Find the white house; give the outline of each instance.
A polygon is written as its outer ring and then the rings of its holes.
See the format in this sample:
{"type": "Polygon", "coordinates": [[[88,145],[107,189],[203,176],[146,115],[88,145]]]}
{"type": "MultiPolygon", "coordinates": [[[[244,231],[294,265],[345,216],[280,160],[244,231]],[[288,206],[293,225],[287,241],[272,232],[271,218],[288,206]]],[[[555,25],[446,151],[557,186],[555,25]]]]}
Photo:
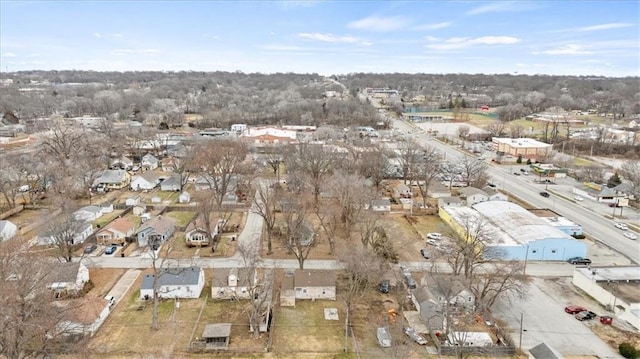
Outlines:
{"type": "Polygon", "coordinates": [[[294,274],[294,287],[296,300],[301,299],[309,299],[314,300],[319,299],[336,300],[336,277],[334,271],[326,270],[303,270],[297,269],[294,274]]]}
{"type": "Polygon", "coordinates": [[[93,221],[101,217],[103,213],[100,206],[93,205],[89,205],[81,208],[77,210],[73,213],[74,218],[79,221],[93,221]]]}
{"type": "Polygon", "coordinates": [[[123,157],[116,159],[111,163],[110,168],[113,169],[119,169],[128,170],[132,168],[133,166],[133,161],[125,156],[121,156],[123,157]]]}
{"type": "MultiPolygon", "coordinates": [[[[157,281],[157,293],[160,298],[179,298],[184,299],[195,298],[199,298],[205,283],[204,269],[195,266],[184,268],[166,268],[160,269],[157,281]]],[[[142,281],[140,293],[140,298],[144,300],[152,299],[154,295],[154,274],[146,274],[142,281]]]]}
{"type": "Polygon", "coordinates": [[[252,285],[257,285],[257,274],[255,271],[248,268],[216,268],[214,271],[211,286],[211,299],[248,299],[250,295],[249,291],[252,285]]]}
{"type": "Polygon", "coordinates": [[[110,309],[108,301],[104,298],[96,297],[83,297],[80,298],[62,301],[55,301],[53,304],[63,309],[64,313],[61,321],[57,323],[56,328],[58,332],[63,335],[86,335],[93,336],[104,322],[110,313],[110,309]]]}
{"type": "Polygon", "coordinates": [[[100,205],[101,211],[102,214],[106,214],[111,213],[114,211],[114,207],[112,203],[104,203],[100,205]]]}
{"type": "Polygon", "coordinates": [[[154,172],[148,171],[140,175],[133,176],[131,180],[130,187],[131,191],[150,190],[156,187],[160,182],[159,176],[154,172]]]}
{"type": "Polygon", "coordinates": [[[151,154],[147,154],[142,157],[141,161],[141,165],[142,169],[147,170],[152,170],[158,168],[159,164],[159,160],[154,156],[151,154]]]}
{"type": "Polygon", "coordinates": [[[140,196],[138,195],[133,195],[125,200],[125,205],[128,206],[134,206],[139,204],[141,200],[140,196]]]}
{"type": "Polygon", "coordinates": [[[48,288],[58,294],[66,293],[71,294],[79,293],[83,289],[85,284],[89,281],[89,270],[82,262],[56,263],[50,263],[50,271],[46,278],[48,288]]]}
{"type": "Polygon", "coordinates": [[[15,224],[8,220],[0,220],[0,242],[6,240],[12,239],[16,235],[17,231],[17,227],[15,224]]]}
{"type": "Polygon", "coordinates": [[[391,203],[389,199],[380,199],[372,201],[372,210],[376,212],[389,212],[391,209],[391,203]]]}
{"type": "Polygon", "coordinates": [[[429,186],[427,190],[427,195],[432,198],[436,198],[449,197],[451,196],[451,191],[448,187],[437,181],[432,181],[429,185],[429,186]]]}
{"type": "Polygon", "coordinates": [[[461,198],[457,197],[442,197],[438,198],[438,206],[439,208],[448,207],[459,207],[463,205],[463,202],[461,198]]]}
{"type": "Polygon", "coordinates": [[[180,174],[175,174],[161,182],[160,187],[161,187],[161,191],[180,191],[182,186],[180,174]]]}
{"type": "Polygon", "coordinates": [[[482,347],[489,346],[493,345],[493,340],[490,334],[486,332],[461,332],[457,331],[449,334],[447,338],[447,345],[458,345],[462,344],[463,346],[472,347],[482,347]]]}
{"type": "Polygon", "coordinates": [[[405,184],[403,183],[399,183],[394,189],[394,198],[411,198],[412,194],[411,188],[405,184]]]}
{"type": "Polygon", "coordinates": [[[496,201],[494,200],[508,201],[509,197],[505,194],[491,187],[488,186],[482,189],[487,195],[488,197],[488,201],[496,201]]]}
{"type": "MultiPolygon", "coordinates": [[[[64,236],[64,240],[68,239],[67,234],[73,235],[72,240],[72,245],[76,245],[84,242],[93,232],[94,228],[92,222],[77,222],[72,225],[66,230],[70,231],[62,234],[64,236]]],[[[36,236],[35,241],[40,245],[54,245],[59,242],[63,239],[62,237],[58,238],[54,235],[48,234],[36,236]]]]}
{"type": "Polygon", "coordinates": [[[466,206],[471,206],[477,203],[487,201],[489,196],[483,191],[477,188],[473,187],[464,187],[458,189],[460,196],[463,199],[466,206]]]}

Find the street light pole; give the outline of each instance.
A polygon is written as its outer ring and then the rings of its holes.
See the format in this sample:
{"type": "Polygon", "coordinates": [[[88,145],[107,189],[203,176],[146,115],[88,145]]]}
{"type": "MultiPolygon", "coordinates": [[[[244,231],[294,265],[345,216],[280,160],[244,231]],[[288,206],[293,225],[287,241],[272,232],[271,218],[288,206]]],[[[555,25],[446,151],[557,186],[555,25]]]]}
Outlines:
{"type": "Polygon", "coordinates": [[[525,255],[523,271],[523,275],[526,275],[526,271],[528,256],[529,249],[529,245],[526,245],[526,251],[525,255]]]}
{"type": "Polygon", "coordinates": [[[522,345],[523,327],[523,312],[521,312],[520,315],[520,326],[519,343],[519,351],[523,350],[522,349],[522,345]]]}

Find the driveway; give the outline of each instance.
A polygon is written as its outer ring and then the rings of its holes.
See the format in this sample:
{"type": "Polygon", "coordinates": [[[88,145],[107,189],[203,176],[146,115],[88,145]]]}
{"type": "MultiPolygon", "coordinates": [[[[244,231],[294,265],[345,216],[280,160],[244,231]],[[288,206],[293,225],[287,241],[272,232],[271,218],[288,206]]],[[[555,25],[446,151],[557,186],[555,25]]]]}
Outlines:
{"type": "Polygon", "coordinates": [[[130,269],[122,275],[122,276],[109,292],[108,295],[114,297],[116,305],[124,298],[124,296],[139,276],[141,271],[137,269],[130,269]]]}
{"type": "MultiPolygon", "coordinates": [[[[526,352],[543,341],[566,356],[592,356],[600,358],[623,358],[588,328],[587,323],[578,321],[573,316],[564,312],[564,307],[568,304],[545,293],[545,282],[540,279],[535,279],[526,299],[507,302],[503,301],[496,304],[493,309],[494,315],[506,322],[510,333],[515,345],[519,346],[520,326],[520,320],[522,312],[522,349],[526,352]]],[[[599,324],[596,319],[591,324],[599,324]]],[[[596,314],[601,314],[596,310],[596,314]]]]}

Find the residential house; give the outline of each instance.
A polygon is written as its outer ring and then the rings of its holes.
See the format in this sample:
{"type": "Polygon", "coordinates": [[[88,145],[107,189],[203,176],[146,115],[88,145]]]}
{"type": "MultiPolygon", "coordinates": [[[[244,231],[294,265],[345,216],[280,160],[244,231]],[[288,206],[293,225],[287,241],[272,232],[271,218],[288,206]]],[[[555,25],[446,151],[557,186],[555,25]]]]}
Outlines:
{"type": "Polygon", "coordinates": [[[57,296],[67,294],[74,295],[82,291],[85,284],[90,280],[88,268],[81,262],[75,262],[59,263],[55,262],[50,264],[49,263],[50,268],[49,273],[46,278],[47,287],[54,292],[57,296]]]}
{"type": "Polygon", "coordinates": [[[460,198],[464,201],[465,205],[470,207],[476,203],[483,202],[488,200],[488,195],[483,191],[477,188],[473,187],[464,187],[458,189],[459,194],[460,198]]]}
{"type": "Polygon", "coordinates": [[[249,268],[218,268],[214,269],[211,287],[211,299],[249,299],[251,287],[253,285],[257,285],[257,273],[253,270],[249,268]]]}
{"type": "Polygon", "coordinates": [[[173,174],[173,175],[161,182],[160,187],[161,187],[161,191],[179,191],[182,189],[181,176],[180,174],[173,174]]]}
{"type": "MultiPolygon", "coordinates": [[[[199,298],[205,283],[205,277],[203,268],[195,266],[184,268],[161,268],[158,273],[158,277],[156,281],[156,292],[159,298],[178,298],[182,299],[199,298]]],[[[147,300],[153,299],[154,295],[154,274],[148,274],[143,277],[140,293],[140,299],[147,300]]]]}
{"type": "Polygon", "coordinates": [[[181,203],[188,203],[190,202],[191,198],[190,194],[186,191],[183,191],[179,196],[178,198],[178,202],[181,203]]]}
{"type": "Polygon", "coordinates": [[[115,159],[112,163],[111,162],[110,169],[115,170],[130,170],[133,166],[133,161],[130,159],[124,156],[120,157],[122,158],[115,159]]]}
{"type": "Polygon", "coordinates": [[[71,244],[75,245],[83,243],[94,231],[93,225],[91,222],[77,221],[71,224],[63,233],[58,234],[59,238],[49,233],[37,236],[35,240],[37,244],[46,246],[50,245],[54,245],[62,240],[66,240],[71,234],[71,244]]]}
{"type": "Polygon", "coordinates": [[[15,224],[8,220],[0,220],[0,242],[6,240],[8,240],[14,238],[17,232],[17,227],[15,224]]]}
{"type": "Polygon", "coordinates": [[[445,323],[445,317],[442,305],[432,294],[427,288],[426,286],[421,286],[411,292],[410,297],[411,300],[418,312],[421,320],[425,324],[427,331],[440,331],[444,329],[445,323]]]}
{"type": "Polygon", "coordinates": [[[159,161],[156,157],[151,154],[147,154],[142,157],[141,162],[141,168],[146,171],[153,170],[159,167],[159,161]]]}
{"type": "Polygon", "coordinates": [[[456,331],[454,332],[450,332],[447,337],[447,345],[459,345],[467,347],[483,347],[490,346],[494,344],[491,335],[487,332],[460,332],[456,331]]]}
{"type": "Polygon", "coordinates": [[[114,220],[101,229],[96,234],[96,239],[98,244],[107,245],[123,245],[128,237],[131,237],[135,231],[135,224],[125,217],[121,217],[114,220]]]}
{"type": "Polygon", "coordinates": [[[432,181],[429,185],[428,190],[427,188],[427,193],[429,197],[438,199],[439,198],[447,197],[451,197],[451,192],[450,188],[438,181],[432,181]]]}
{"type": "Polygon", "coordinates": [[[134,205],[132,209],[132,214],[137,215],[135,216],[140,216],[146,212],[147,207],[145,203],[141,203],[134,205]]]}
{"type": "Polygon", "coordinates": [[[385,197],[385,199],[372,200],[372,210],[375,212],[389,212],[391,209],[391,203],[389,199],[385,197]]]}
{"type": "Polygon", "coordinates": [[[178,165],[178,161],[176,158],[172,157],[166,157],[161,160],[161,167],[162,171],[167,172],[172,172],[176,169],[178,165]]]}
{"type": "Polygon", "coordinates": [[[294,287],[296,300],[305,299],[315,300],[317,299],[336,300],[336,276],[334,271],[328,270],[308,270],[296,269],[294,273],[294,287]]]}
{"type": "Polygon", "coordinates": [[[486,187],[482,189],[487,195],[488,197],[488,201],[500,200],[503,201],[508,201],[509,198],[508,195],[501,192],[489,186],[486,186],[486,187]]]}
{"type": "Polygon", "coordinates": [[[73,217],[78,221],[94,221],[102,216],[103,212],[100,206],[93,205],[89,205],[81,208],[73,212],[73,217]]]}
{"type": "Polygon", "coordinates": [[[448,305],[456,308],[471,309],[475,308],[475,296],[468,287],[464,285],[461,281],[449,278],[449,277],[434,275],[436,276],[425,276],[422,281],[435,299],[440,303],[448,303],[448,305]]]}
{"type": "Polygon", "coordinates": [[[402,198],[411,198],[412,196],[412,192],[410,187],[403,183],[399,183],[394,189],[394,193],[393,197],[397,199],[402,198]]]}
{"type": "Polygon", "coordinates": [[[222,220],[215,221],[211,221],[211,228],[207,228],[204,219],[202,215],[199,215],[186,226],[185,233],[185,241],[187,246],[192,247],[200,247],[209,245],[211,240],[218,234],[222,224],[222,220]]]}
{"type": "Polygon", "coordinates": [[[630,197],[626,193],[617,191],[615,188],[609,188],[606,186],[593,183],[585,183],[581,184],[575,185],[572,191],[574,194],[603,203],[611,204],[612,203],[617,203],[621,199],[630,197]]]}
{"type": "Polygon", "coordinates": [[[201,338],[203,342],[204,350],[227,350],[229,345],[230,339],[231,323],[217,323],[215,324],[206,324],[201,338]]]}
{"type": "Polygon", "coordinates": [[[133,176],[131,180],[130,187],[131,191],[151,190],[157,186],[160,182],[159,175],[152,171],[148,171],[139,175],[133,176]]]}
{"type": "Polygon", "coordinates": [[[101,175],[94,183],[98,186],[102,186],[106,190],[116,190],[126,188],[129,184],[131,179],[131,175],[125,170],[105,170],[101,175]]]}
{"type": "MultiPolygon", "coordinates": [[[[125,201],[125,205],[128,206],[133,206],[137,205],[141,202],[141,198],[140,196],[136,194],[127,198],[125,201]]],[[[132,182],[133,184],[133,179],[132,182]]]]}
{"type": "Polygon", "coordinates": [[[550,346],[544,342],[543,342],[528,350],[533,359],[564,359],[564,356],[554,348],[550,346]]]}
{"type": "Polygon", "coordinates": [[[231,192],[227,192],[223,197],[222,199],[222,203],[220,203],[224,206],[234,206],[238,204],[239,197],[235,193],[231,192]]]}
{"type": "Polygon", "coordinates": [[[176,228],[173,219],[162,216],[158,216],[146,222],[140,227],[136,235],[138,244],[140,247],[144,247],[151,244],[152,249],[155,250],[171,236],[176,228]]]}
{"type": "Polygon", "coordinates": [[[208,191],[212,189],[213,185],[213,181],[212,177],[207,174],[204,174],[195,179],[194,183],[194,187],[196,191],[208,191]]]}
{"type": "Polygon", "coordinates": [[[448,207],[460,207],[464,204],[463,203],[462,199],[458,197],[442,197],[438,198],[438,206],[439,208],[448,207]]]}
{"type": "MultiPolygon", "coordinates": [[[[299,230],[294,233],[292,240],[297,241],[303,246],[311,246],[316,237],[316,233],[314,229],[311,224],[306,221],[304,221],[300,226],[299,230]]],[[[294,243],[296,242],[291,242],[294,243]]]]}
{"type": "Polygon", "coordinates": [[[112,203],[108,202],[100,204],[100,206],[102,214],[106,214],[111,213],[114,211],[114,207],[112,203]]]}
{"type": "Polygon", "coordinates": [[[61,321],[55,326],[59,334],[66,335],[86,335],[93,336],[104,322],[110,313],[110,308],[109,303],[105,298],[95,297],[83,297],[74,299],[62,301],[57,301],[53,302],[56,306],[64,308],[63,317],[61,321]]]}

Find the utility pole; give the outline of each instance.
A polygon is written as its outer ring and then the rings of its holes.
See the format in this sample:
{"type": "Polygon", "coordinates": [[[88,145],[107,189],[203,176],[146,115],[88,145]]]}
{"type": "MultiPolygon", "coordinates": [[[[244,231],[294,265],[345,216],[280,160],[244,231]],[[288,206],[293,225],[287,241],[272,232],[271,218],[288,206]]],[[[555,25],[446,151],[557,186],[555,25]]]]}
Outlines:
{"type": "Polygon", "coordinates": [[[519,343],[519,351],[523,350],[522,349],[522,344],[523,326],[523,312],[521,312],[520,315],[520,326],[519,343]]]}

